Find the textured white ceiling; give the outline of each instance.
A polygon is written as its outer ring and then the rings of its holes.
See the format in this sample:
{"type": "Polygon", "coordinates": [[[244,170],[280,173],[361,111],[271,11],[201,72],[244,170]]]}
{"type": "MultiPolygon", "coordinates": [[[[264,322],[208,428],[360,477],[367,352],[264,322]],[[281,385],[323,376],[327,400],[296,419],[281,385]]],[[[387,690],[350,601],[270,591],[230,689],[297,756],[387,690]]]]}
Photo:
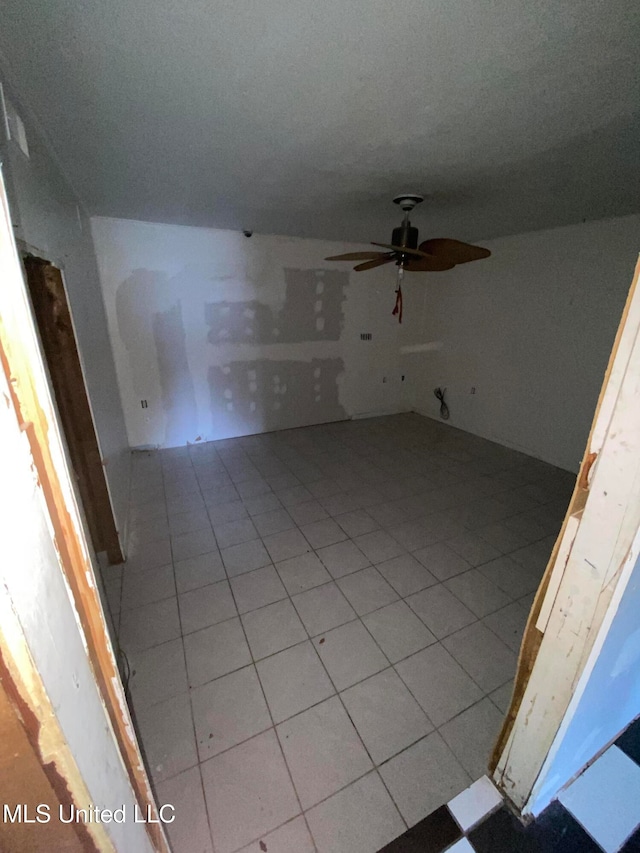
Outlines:
{"type": "Polygon", "coordinates": [[[399,216],[389,200],[402,190],[423,192],[430,198],[413,216],[423,235],[478,239],[640,210],[638,53],[640,9],[634,0],[307,0],[3,0],[0,45],[6,74],[46,129],[65,170],[90,212],[103,215],[348,240],[387,239],[399,216]]]}

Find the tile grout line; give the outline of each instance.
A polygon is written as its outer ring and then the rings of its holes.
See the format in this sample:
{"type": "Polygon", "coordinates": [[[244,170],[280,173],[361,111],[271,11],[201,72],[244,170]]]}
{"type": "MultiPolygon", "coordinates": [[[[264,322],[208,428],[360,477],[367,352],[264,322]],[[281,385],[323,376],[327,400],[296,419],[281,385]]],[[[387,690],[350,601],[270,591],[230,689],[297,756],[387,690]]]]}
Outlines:
{"type": "MultiPolygon", "coordinates": [[[[377,769],[375,764],[372,760],[370,755],[359,734],[343,702],[330,674],[326,668],[314,644],[307,628],[300,616],[290,593],[286,585],[283,581],[279,571],[275,562],[273,564],[277,575],[285,591],[286,595],[285,599],[279,599],[282,600],[289,601],[289,602],[293,608],[294,613],[296,613],[298,619],[304,630],[307,635],[307,639],[287,648],[291,648],[296,646],[295,645],[301,645],[305,643],[309,642],[311,647],[315,653],[317,659],[319,663],[326,675],[333,688],[334,692],[333,696],[328,697],[309,707],[303,709],[297,714],[291,716],[282,721],[278,725],[279,725],[307,711],[312,707],[316,707],[334,696],[336,696],[339,700],[343,709],[347,715],[352,725],[358,739],[363,747],[371,762],[373,770],[368,770],[366,775],[371,772],[375,771],[377,774],[377,769]]],[[[272,720],[273,725],[275,734],[279,744],[281,753],[286,766],[299,803],[303,817],[304,817],[305,823],[315,849],[317,850],[317,846],[306,816],[306,810],[302,808],[302,803],[301,803],[299,794],[285,755],[277,725],[275,723],[273,719],[272,713],[262,684],[262,680],[260,676],[260,673],[256,665],[256,661],[254,659],[253,651],[248,641],[245,630],[245,636],[256,671],[257,675],[263,694],[264,699],[269,711],[270,716],[272,720]]],[[[311,543],[308,543],[311,550],[303,553],[312,553],[318,556],[316,552],[311,543]]],[[[296,523],[296,527],[294,528],[300,531],[307,542],[306,537],[299,527],[296,523]]],[[[261,659],[265,659],[286,650],[287,649],[281,650],[273,654],[261,659]]],[[[347,787],[352,784],[358,780],[352,780],[344,787],[347,787]]],[[[326,799],[340,792],[336,791],[330,794],[326,799]]],[[[240,619],[244,629],[244,624],[241,616],[240,619]]],[[[315,803],[311,808],[316,806],[321,803],[315,803]]],[[[399,813],[402,820],[404,820],[401,815],[398,809],[398,813],[399,813]]],[[[332,578],[332,581],[335,582],[335,579],[332,578]]],[[[325,802],[323,800],[319,802],[325,802]]],[[[254,611],[248,611],[251,612],[256,612],[254,611]]]]}
{"type": "MultiPolygon", "coordinates": [[[[506,605],[491,612],[484,617],[479,617],[472,613],[475,617],[474,620],[450,633],[439,637],[435,635],[421,616],[414,609],[406,599],[416,594],[428,590],[432,590],[439,586],[443,585],[443,582],[439,582],[412,593],[408,596],[404,597],[400,597],[379,607],[360,615],[355,611],[353,617],[338,625],[333,626],[325,631],[318,632],[317,634],[309,634],[309,638],[312,640],[318,637],[322,634],[326,634],[338,629],[344,625],[360,620],[370,635],[371,634],[363,618],[379,612],[389,606],[401,602],[405,603],[411,610],[411,611],[432,634],[434,637],[434,641],[410,653],[390,664],[394,666],[404,661],[423,650],[435,645],[443,645],[443,641],[455,636],[468,628],[480,624],[487,628],[506,649],[514,654],[518,654],[514,650],[510,648],[500,636],[493,631],[489,625],[485,625],[485,619],[489,616],[493,615],[503,609],[519,602],[521,599],[512,600],[506,605]]],[[[283,597],[253,609],[244,611],[241,614],[239,611],[234,615],[181,634],[182,638],[205,631],[215,626],[230,622],[236,619],[241,619],[251,613],[255,613],[287,600],[290,600],[294,607],[299,618],[301,618],[298,612],[295,601],[292,598],[298,596],[310,591],[320,589],[325,586],[335,584],[344,597],[344,594],[334,578],[316,586],[292,595],[288,593],[285,586],[285,594],[283,597]]],[[[182,595],[186,595],[193,592],[215,586],[221,583],[228,583],[231,591],[232,589],[231,581],[238,577],[244,577],[257,572],[270,568],[275,568],[281,581],[282,582],[276,565],[270,563],[265,566],[237,575],[220,580],[194,588],[183,593],[179,593],[175,596],[169,596],[134,608],[130,608],[122,612],[128,612],[169,600],[175,597],[179,600],[182,595]]],[[[138,654],[167,643],[175,641],[177,637],[161,641],[145,648],[132,650],[131,654],[138,654]]],[[[292,643],[291,645],[270,653],[259,658],[257,660],[264,660],[274,656],[280,652],[298,645],[300,643],[292,643]]],[[[374,564],[343,576],[344,577],[349,577],[371,568],[377,568],[374,564]]],[[[225,676],[217,676],[202,684],[209,683],[225,676]]],[[[481,690],[488,695],[492,690],[487,692],[474,681],[481,690]]],[[[464,669],[464,666],[452,655],[458,664],[464,669]]],[[[493,689],[498,690],[507,681],[493,689]]],[[[371,635],[374,642],[378,645],[377,641],[373,635],[371,635]]],[[[215,552],[206,552],[205,554],[196,556],[206,556],[206,553],[217,553],[215,552]]],[[[452,654],[449,650],[444,647],[448,654],[452,654]]],[[[180,616],[179,602],[178,600],[178,611],[180,616]]],[[[231,672],[236,671],[243,667],[239,667],[231,672]]],[[[471,673],[466,673],[472,678],[471,673]]],[[[351,605],[346,596],[345,599],[351,605]]],[[[385,583],[389,583],[385,578],[385,583]]]]}
{"type": "MultiPolygon", "coordinates": [[[[485,691],[475,680],[471,674],[467,672],[463,665],[455,658],[443,644],[443,640],[449,639],[467,628],[471,627],[475,625],[480,624],[484,625],[484,618],[476,617],[474,621],[451,633],[439,638],[433,635],[435,638],[433,642],[429,643],[421,648],[414,651],[402,658],[392,663],[390,661],[390,666],[396,667],[399,664],[408,659],[414,655],[419,653],[427,648],[437,645],[442,645],[446,652],[453,657],[456,662],[471,679],[481,691],[483,694],[483,698],[485,697],[490,698],[490,693],[491,693],[508,683],[509,679],[506,680],[495,688],[489,691],[485,691]]],[[[379,611],[383,609],[391,604],[396,603],[402,601],[408,605],[412,611],[426,628],[430,631],[429,627],[419,615],[419,614],[414,611],[410,604],[406,600],[406,598],[397,598],[396,601],[385,604],[380,607],[366,613],[361,616],[354,611],[354,617],[344,622],[340,625],[334,626],[327,630],[313,635],[309,634],[303,622],[303,627],[305,627],[305,631],[307,631],[309,639],[312,640],[318,637],[322,634],[327,634],[332,631],[336,630],[344,625],[349,624],[356,621],[361,621],[367,631],[372,637],[372,638],[378,647],[379,645],[371,633],[368,628],[362,617],[370,615],[379,611]]],[[[225,622],[229,622],[235,619],[240,619],[244,628],[244,624],[242,621],[242,617],[247,615],[250,613],[254,613],[267,608],[275,604],[280,603],[283,601],[290,600],[293,605],[299,619],[300,617],[297,608],[292,596],[288,593],[285,585],[285,596],[273,602],[270,602],[257,608],[240,613],[238,611],[237,615],[228,618],[212,624],[205,626],[194,631],[187,632],[187,634],[182,634],[181,637],[187,636],[207,630],[212,627],[216,625],[224,624],[225,622]]],[[[277,651],[264,656],[258,659],[261,661],[273,657],[281,652],[294,647],[306,641],[306,640],[299,643],[294,643],[291,645],[277,651]]],[[[279,576],[277,568],[278,567],[271,564],[267,565],[258,569],[252,570],[233,577],[241,577],[247,575],[260,571],[265,568],[275,568],[279,576]]],[[[225,675],[230,674],[233,672],[236,672],[244,667],[239,667],[229,672],[214,678],[200,685],[195,686],[200,687],[217,680],[225,675]]],[[[227,581],[217,581],[212,584],[208,584],[204,587],[200,587],[197,589],[202,589],[208,586],[213,586],[219,583],[225,582],[229,583],[230,589],[233,595],[231,583],[230,582],[234,578],[228,578],[227,581]]],[[[336,583],[335,579],[332,578],[332,580],[320,585],[316,587],[313,587],[308,590],[302,592],[307,592],[313,589],[319,589],[323,586],[327,586],[332,583],[336,583]]],[[[147,648],[155,648],[165,643],[172,642],[177,638],[172,639],[163,641],[163,642],[154,644],[153,646],[147,648]]],[[[510,651],[512,651],[504,642],[499,636],[494,634],[495,638],[510,651]]],[[[433,589],[437,586],[443,584],[440,582],[427,587],[423,589],[433,589]]],[[[367,678],[359,680],[349,687],[361,683],[367,678]]],[[[344,577],[348,577],[352,574],[357,574],[362,569],[344,576],[344,577]]],[[[342,595],[345,595],[337,584],[336,584],[342,595]]],[[[147,651],[149,649],[144,649],[140,650],[136,650],[139,652],[143,651],[147,651]]],[[[367,568],[377,568],[374,566],[364,567],[367,568]]],[[[304,593],[297,593],[294,595],[300,595],[304,593]]],[[[510,602],[508,606],[516,602],[510,602]]],[[[499,611],[492,611],[492,613],[499,612],[499,611]]],[[[492,630],[487,626],[486,626],[488,630],[492,630]]],[[[411,593],[412,596],[417,593],[411,593]]],[[[423,591],[422,589],[417,592],[423,591]]],[[[234,604],[235,602],[235,595],[234,598],[234,604]]],[[[237,610],[237,603],[236,608],[237,610]]],[[[226,568],[225,571],[226,574],[226,568]]]]}
{"type": "Polygon", "coordinates": [[[193,706],[192,695],[189,684],[189,678],[184,640],[184,636],[182,632],[182,619],[177,592],[177,586],[175,576],[175,562],[173,559],[173,548],[172,550],[172,564],[174,588],[176,589],[176,604],[178,611],[178,617],[181,630],[181,634],[180,638],[187,685],[187,693],[189,704],[191,723],[191,727],[196,754],[197,767],[207,824],[209,839],[213,853],[217,850],[214,842],[209,811],[202,774],[193,706]]]}
{"type": "MultiPolygon", "coordinates": [[[[341,706],[348,718],[359,741],[366,753],[372,766],[372,769],[367,771],[367,775],[371,772],[375,772],[377,776],[380,780],[384,788],[387,792],[399,815],[405,826],[407,826],[406,822],[385,783],[378,771],[377,765],[373,760],[356,727],[351,717],[333,680],[330,674],[326,668],[313,642],[308,630],[305,625],[301,618],[293,601],[290,593],[286,586],[283,582],[277,567],[277,564],[274,563],[274,567],[276,571],[276,573],[280,580],[286,593],[286,598],[280,600],[288,600],[297,616],[304,630],[307,635],[307,640],[301,642],[300,645],[303,643],[309,642],[315,653],[319,663],[323,670],[327,676],[334,690],[334,696],[337,696],[341,706]]],[[[262,684],[262,680],[254,658],[253,650],[252,650],[247,637],[242,618],[240,616],[240,619],[247,644],[259,682],[260,683],[264,699],[266,705],[274,728],[275,734],[279,744],[281,753],[289,774],[289,776],[296,794],[306,825],[315,847],[317,851],[317,849],[314,836],[309,826],[308,821],[306,817],[306,811],[302,809],[302,805],[299,794],[285,755],[280,736],[279,732],[274,720],[273,721],[273,716],[262,684]]],[[[323,702],[328,701],[328,699],[334,697],[328,697],[322,700],[315,705],[310,707],[315,707],[323,702]]],[[[310,709],[306,708],[299,712],[300,714],[304,713],[310,709]]],[[[389,661],[385,653],[380,649],[381,652],[387,661],[389,661]]],[[[311,552],[318,556],[313,548],[309,542],[311,548],[311,552]]],[[[351,780],[345,787],[354,783],[357,779],[355,780],[351,780]]],[[[340,791],[334,791],[328,796],[333,796],[340,791]]],[[[294,715],[286,719],[291,719],[298,715],[294,715]]],[[[362,621],[356,613],[356,618],[362,621]]],[[[313,807],[318,805],[321,803],[315,803],[313,807]]],[[[280,651],[273,654],[277,654],[284,650],[278,650],[280,651]]],[[[303,532],[302,536],[306,539],[303,532]]],[[[335,582],[334,578],[331,579],[335,582]]],[[[287,722],[285,720],[281,722],[287,722]]],[[[297,529],[299,530],[299,526],[297,529]]],[[[378,645],[376,642],[376,646],[378,645]]],[[[233,589],[232,594],[233,596],[233,589]]],[[[234,600],[235,602],[235,595],[234,600]]],[[[328,799],[329,797],[325,798],[328,799]]],[[[226,572],[226,566],[225,569],[226,572]]]]}
{"type": "MultiPolygon", "coordinates": [[[[290,782],[300,809],[300,815],[302,816],[316,853],[317,853],[317,847],[302,806],[301,800],[285,755],[277,730],[273,716],[260,676],[249,640],[246,631],[243,621],[240,616],[234,591],[229,578],[226,566],[223,559],[223,565],[235,607],[238,612],[238,617],[249,653],[251,658],[251,664],[255,673],[263,698],[267,712],[271,721],[271,728],[273,729],[275,738],[279,748],[281,756],[287,771],[290,782]]],[[[270,830],[253,840],[255,841],[275,830],[270,830]]],[[[264,732],[260,732],[251,737],[256,737],[264,732]]],[[[198,745],[196,740],[196,747],[199,753],[198,745]]],[[[239,744],[237,744],[229,748],[232,749],[239,744]]],[[[212,759],[217,756],[211,756],[212,759]]],[[[236,848],[240,850],[243,848],[236,848]]],[[[290,818],[292,821],[294,818],[290,818]]],[[[248,843],[254,843],[252,841],[248,843]]],[[[264,730],[269,731],[270,729],[264,730]]],[[[242,845],[246,847],[247,845],[242,845]]],[[[251,738],[246,739],[250,740],[251,738]]],[[[214,536],[215,539],[215,531],[214,536]]]]}
{"type": "MultiPolygon", "coordinates": [[[[318,660],[334,690],[334,695],[321,700],[308,708],[306,708],[282,721],[281,724],[298,716],[309,711],[312,707],[316,707],[332,698],[336,697],[340,703],[341,706],[352,726],[357,738],[367,755],[372,766],[367,772],[356,779],[351,780],[338,790],[334,791],[325,798],[309,807],[306,811],[316,807],[330,798],[336,795],[365,776],[369,775],[371,772],[375,773],[380,780],[384,788],[385,789],[405,826],[408,826],[401,812],[387,787],[378,770],[378,766],[370,754],[348,710],[345,705],[340,692],[337,688],[333,679],[330,674],[313,642],[308,630],[306,627],[297,610],[291,596],[283,583],[288,595],[288,599],[299,619],[307,635],[307,640],[301,642],[300,645],[304,643],[309,642],[315,653],[318,660]]],[[[281,743],[279,733],[276,726],[276,735],[281,743]]],[[[380,649],[381,652],[387,661],[388,663],[388,659],[385,653],[380,649]]],[[[281,744],[281,748],[283,752],[283,756],[286,762],[286,756],[284,756],[284,751],[281,744]]],[[[356,613],[356,619],[350,621],[357,621],[359,618],[356,613]]],[[[363,681],[372,676],[371,675],[366,677],[363,681]]],[[[258,673],[258,678],[260,678],[259,671],[258,673]]],[[[351,624],[350,623],[343,623],[345,624],[351,624]]],[[[340,625],[335,627],[341,627],[340,625]]],[[[329,633],[328,631],[323,633],[329,633]]],[[[354,684],[349,686],[355,686],[354,684]]],[[[314,839],[313,838],[315,844],[315,837],[314,839]]],[[[265,699],[266,701],[266,694],[265,699]]],[[[306,814],[305,819],[306,821],[306,814]]]]}

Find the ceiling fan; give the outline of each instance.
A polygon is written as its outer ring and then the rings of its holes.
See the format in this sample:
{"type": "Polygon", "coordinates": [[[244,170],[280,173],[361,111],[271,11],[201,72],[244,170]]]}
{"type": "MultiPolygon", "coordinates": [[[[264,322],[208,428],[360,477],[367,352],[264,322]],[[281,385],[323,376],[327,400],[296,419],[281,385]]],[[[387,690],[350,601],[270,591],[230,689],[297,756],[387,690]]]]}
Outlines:
{"type": "Polygon", "coordinates": [[[428,271],[432,272],[449,270],[457,265],[489,257],[491,252],[484,248],[448,238],[438,238],[426,240],[418,245],[418,229],[412,226],[409,220],[409,212],[424,200],[421,195],[405,193],[392,200],[404,210],[404,218],[402,224],[393,230],[390,244],[373,242],[371,244],[389,250],[385,252],[373,251],[354,252],[326,258],[331,261],[365,261],[353,267],[355,271],[363,271],[393,262],[402,270],[412,271],[428,271]]]}

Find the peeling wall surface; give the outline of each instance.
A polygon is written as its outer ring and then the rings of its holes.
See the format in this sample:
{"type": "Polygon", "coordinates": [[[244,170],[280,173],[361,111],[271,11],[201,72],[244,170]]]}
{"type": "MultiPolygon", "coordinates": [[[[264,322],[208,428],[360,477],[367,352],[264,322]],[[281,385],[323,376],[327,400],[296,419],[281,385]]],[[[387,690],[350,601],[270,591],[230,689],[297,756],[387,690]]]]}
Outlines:
{"type": "MultiPolygon", "coordinates": [[[[102,699],[98,689],[70,591],[60,565],[58,552],[26,433],[19,422],[4,373],[0,373],[0,520],[3,554],[0,563],[0,580],[2,607],[9,596],[12,619],[3,619],[2,626],[6,641],[14,643],[13,619],[18,620],[32,659],[39,673],[65,739],[93,803],[101,808],[120,808],[123,804],[128,815],[133,817],[135,797],[102,699]]],[[[144,825],[130,819],[123,823],[104,824],[116,850],[153,853],[144,825]]],[[[49,745],[44,741],[40,743],[44,760],[56,760],[55,744],[49,745]]]]}
{"type": "Polygon", "coordinates": [[[576,691],[580,698],[567,726],[558,735],[534,792],[531,808],[533,814],[539,814],[567,783],[604,748],[610,744],[640,713],[640,627],[638,616],[640,609],[640,559],[637,560],[610,625],[605,626],[606,634],[603,642],[595,647],[591,655],[596,657],[594,667],[589,670],[585,685],[578,684],[576,691]]]}
{"type": "Polygon", "coordinates": [[[38,131],[29,120],[29,116],[7,86],[0,68],[0,78],[7,101],[17,108],[25,125],[29,156],[25,155],[14,139],[7,142],[3,128],[0,132],[0,157],[10,203],[15,235],[27,244],[31,251],[45,258],[62,269],[99,444],[118,528],[122,531],[127,512],[129,483],[129,457],[126,432],[107,327],[89,221],[68,183],[50,154],[38,131]]]}
{"type": "MultiPolygon", "coordinates": [[[[137,222],[96,217],[91,222],[130,446],[166,447],[337,420],[365,414],[393,413],[405,409],[400,368],[400,346],[411,329],[399,326],[391,313],[395,300],[395,269],[392,265],[363,273],[351,273],[351,265],[326,262],[324,257],[367,247],[313,240],[260,235],[249,238],[238,232],[137,222]],[[362,332],[372,334],[371,340],[361,341],[362,332]]],[[[413,306],[417,311],[423,302],[421,294],[413,306]]]]}
{"type": "MultiPolygon", "coordinates": [[[[503,238],[484,243],[493,252],[490,258],[432,276],[423,294],[422,339],[432,349],[403,356],[402,369],[407,376],[408,406],[436,418],[439,406],[432,389],[445,386],[452,425],[521,451],[568,470],[578,471],[602,382],[640,248],[640,216],[629,216],[503,238]]],[[[405,289],[405,301],[417,299],[412,278],[405,289]]]]}

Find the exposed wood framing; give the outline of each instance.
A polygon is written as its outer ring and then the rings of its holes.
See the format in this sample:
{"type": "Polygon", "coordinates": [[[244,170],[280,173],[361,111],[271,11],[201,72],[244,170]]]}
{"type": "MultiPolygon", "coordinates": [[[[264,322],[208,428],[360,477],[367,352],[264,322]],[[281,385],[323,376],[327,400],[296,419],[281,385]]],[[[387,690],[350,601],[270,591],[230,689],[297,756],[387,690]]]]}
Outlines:
{"type": "MultiPolygon", "coordinates": [[[[38,349],[25,291],[14,287],[12,282],[3,282],[0,318],[0,368],[5,373],[11,396],[10,404],[28,440],[33,463],[46,506],[60,563],[73,597],[91,666],[141,813],[150,815],[153,820],[158,820],[155,803],[136,740],[106,626],[77,506],[70,486],[69,473],[64,463],[64,455],[51,399],[45,389],[44,370],[38,349]]],[[[0,229],[0,245],[5,257],[13,254],[19,268],[19,261],[13,243],[7,244],[11,230],[9,213],[4,192],[0,192],[0,215],[4,220],[0,229]]],[[[160,823],[150,823],[145,826],[153,848],[160,853],[170,852],[160,823]]],[[[72,791],[83,785],[82,780],[74,777],[72,760],[67,768],[56,765],[72,791]]],[[[27,692],[24,699],[36,716],[42,711],[31,692],[27,692]]],[[[23,675],[28,662],[24,659],[17,670],[23,675]]],[[[102,838],[98,850],[111,850],[102,838]]],[[[37,673],[32,673],[31,688],[39,679],[37,673]]]]}
{"type": "Polygon", "coordinates": [[[639,261],[609,361],[581,468],[566,516],[530,614],[521,649],[511,705],[493,753],[492,768],[496,782],[517,808],[526,810],[527,801],[562,722],[622,573],[630,573],[632,543],[640,525],[640,291],[637,285],[640,272],[639,261]]]}
{"type": "Polygon", "coordinates": [[[66,442],[90,533],[96,552],[105,551],[111,563],[121,563],[124,558],[118,536],[79,355],[70,311],[60,270],[45,260],[28,255],[24,260],[31,300],[66,442]]]}

